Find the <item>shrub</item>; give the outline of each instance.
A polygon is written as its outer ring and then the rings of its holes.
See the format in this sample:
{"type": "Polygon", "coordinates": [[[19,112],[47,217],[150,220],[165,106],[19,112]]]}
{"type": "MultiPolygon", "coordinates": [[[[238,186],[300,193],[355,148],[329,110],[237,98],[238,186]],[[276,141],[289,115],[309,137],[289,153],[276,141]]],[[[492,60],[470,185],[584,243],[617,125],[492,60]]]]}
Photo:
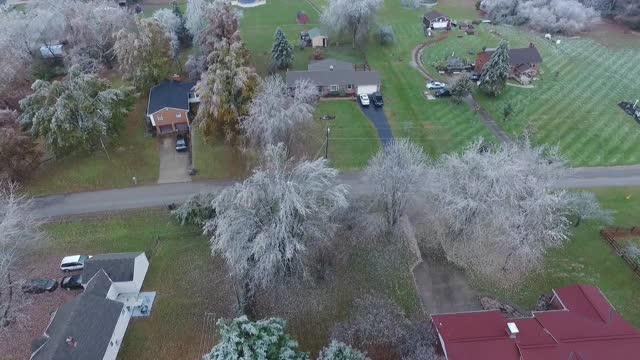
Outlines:
{"type": "Polygon", "coordinates": [[[380,27],[378,34],[380,44],[384,46],[393,44],[395,41],[395,34],[391,25],[384,25],[380,27]]]}

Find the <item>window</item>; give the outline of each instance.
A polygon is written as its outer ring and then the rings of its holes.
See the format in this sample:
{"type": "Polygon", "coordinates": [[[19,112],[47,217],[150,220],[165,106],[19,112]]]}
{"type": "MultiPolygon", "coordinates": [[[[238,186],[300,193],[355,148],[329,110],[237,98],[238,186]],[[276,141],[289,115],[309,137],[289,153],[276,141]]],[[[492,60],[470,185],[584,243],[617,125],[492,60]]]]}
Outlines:
{"type": "Polygon", "coordinates": [[[161,121],[163,121],[163,117],[161,114],[159,117],[158,115],[158,120],[161,121]]]}
{"type": "Polygon", "coordinates": [[[176,115],[176,118],[181,118],[182,113],[180,112],[179,111],[176,115]]]}
{"type": "Polygon", "coordinates": [[[338,85],[331,85],[330,88],[330,92],[331,90],[333,92],[338,91],[338,85]]]}
{"type": "Polygon", "coordinates": [[[353,90],[353,85],[352,84],[348,84],[347,87],[347,89],[351,90],[352,88],[353,90]]]}

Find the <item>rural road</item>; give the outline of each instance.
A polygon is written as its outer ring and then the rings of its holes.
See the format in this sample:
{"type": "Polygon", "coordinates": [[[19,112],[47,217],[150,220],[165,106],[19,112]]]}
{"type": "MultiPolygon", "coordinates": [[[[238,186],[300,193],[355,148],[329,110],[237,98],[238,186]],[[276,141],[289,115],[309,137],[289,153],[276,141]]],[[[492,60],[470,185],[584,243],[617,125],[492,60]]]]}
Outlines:
{"type": "MultiPolygon", "coordinates": [[[[173,203],[181,203],[192,194],[200,192],[216,192],[236,182],[229,180],[220,181],[196,182],[151,185],[127,188],[87,192],[64,194],[35,198],[35,212],[39,218],[50,218],[151,207],[164,206],[173,203]]],[[[640,186],[640,165],[633,166],[581,168],[571,169],[561,182],[559,186],[567,188],[613,187],[640,186]]],[[[363,192],[368,190],[368,186],[363,177],[363,173],[356,172],[339,174],[339,181],[349,186],[351,192],[363,192]]]]}

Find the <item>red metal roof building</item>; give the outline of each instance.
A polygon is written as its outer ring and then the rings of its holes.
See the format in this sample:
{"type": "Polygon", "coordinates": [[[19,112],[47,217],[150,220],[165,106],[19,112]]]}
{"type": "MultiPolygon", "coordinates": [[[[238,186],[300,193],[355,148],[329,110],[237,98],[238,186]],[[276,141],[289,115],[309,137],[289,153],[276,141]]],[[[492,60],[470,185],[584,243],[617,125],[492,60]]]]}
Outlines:
{"type": "Polygon", "coordinates": [[[640,332],[619,315],[601,291],[596,287],[585,285],[575,285],[554,290],[554,296],[551,304],[552,310],[533,313],[533,317],[509,319],[497,310],[432,315],[433,324],[439,336],[439,345],[447,360],[617,360],[640,359],[640,332]]]}

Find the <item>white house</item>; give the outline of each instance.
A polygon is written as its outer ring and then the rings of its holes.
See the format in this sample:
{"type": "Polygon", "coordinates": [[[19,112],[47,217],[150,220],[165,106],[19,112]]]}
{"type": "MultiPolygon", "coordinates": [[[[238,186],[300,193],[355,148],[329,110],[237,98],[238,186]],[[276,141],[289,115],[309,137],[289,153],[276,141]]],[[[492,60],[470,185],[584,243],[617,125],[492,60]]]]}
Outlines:
{"type": "Polygon", "coordinates": [[[149,265],[147,256],[143,253],[124,253],[96,255],[86,262],[82,275],[83,293],[57,309],[43,335],[33,341],[30,360],[82,360],[89,359],[116,360],[121,345],[123,341],[130,318],[140,305],[136,301],[149,265]]]}

